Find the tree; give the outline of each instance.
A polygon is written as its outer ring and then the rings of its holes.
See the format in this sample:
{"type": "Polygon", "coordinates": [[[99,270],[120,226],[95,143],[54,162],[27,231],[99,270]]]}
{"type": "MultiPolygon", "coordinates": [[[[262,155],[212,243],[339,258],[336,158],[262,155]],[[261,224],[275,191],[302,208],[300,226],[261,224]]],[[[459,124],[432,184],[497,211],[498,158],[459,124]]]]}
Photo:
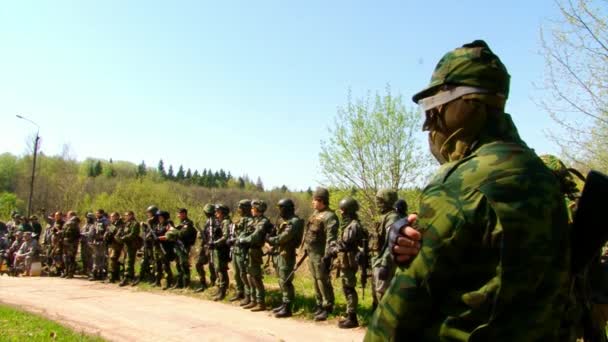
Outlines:
{"type": "Polygon", "coordinates": [[[167,177],[167,175],[164,167],[164,163],[162,159],[160,159],[159,163],[157,168],[158,172],[163,179],[166,179],[167,177]]]}
{"type": "Polygon", "coordinates": [[[116,176],[116,174],[113,163],[112,159],[110,159],[108,163],[103,167],[103,172],[102,170],[103,175],[109,178],[112,178],[116,176]]]}
{"type": "Polygon", "coordinates": [[[262,191],[264,191],[264,186],[262,181],[260,177],[258,177],[255,185],[256,185],[257,190],[262,191]]]}
{"type": "Polygon", "coordinates": [[[142,162],[138,165],[137,174],[136,172],[137,177],[142,177],[146,175],[147,173],[147,168],[144,161],[142,159],[142,162]]]}
{"type": "Polygon", "coordinates": [[[407,186],[412,187],[423,182],[428,174],[431,159],[427,149],[422,149],[415,133],[421,129],[422,117],[416,110],[404,107],[401,94],[394,97],[388,84],[384,95],[377,94],[373,97],[369,94],[363,99],[353,100],[349,90],[347,105],[339,108],[333,127],[329,129],[330,136],[328,140],[321,142],[321,151],[319,155],[322,172],[331,186],[346,191],[355,191],[360,202],[362,218],[369,222],[376,214],[375,195],[380,188],[388,188],[397,190],[407,186]]]}
{"type": "Polygon", "coordinates": [[[188,168],[186,173],[185,178],[186,179],[190,180],[191,179],[193,175],[191,170],[192,169],[188,168]]]}
{"type": "Polygon", "coordinates": [[[541,28],[542,55],[545,59],[545,88],[548,94],[538,102],[562,128],[562,132],[554,132],[549,136],[560,146],[564,158],[583,170],[593,168],[608,173],[608,17],[608,8],[606,0],[556,0],[562,17],[541,28]]]}
{"type": "Polygon", "coordinates": [[[94,168],[92,174],[93,177],[96,177],[102,174],[103,168],[102,164],[100,160],[97,160],[94,164],[94,168]]]}
{"type": "Polygon", "coordinates": [[[183,166],[184,165],[180,165],[177,173],[175,178],[176,178],[177,181],[181,181],[185,179],[185,172],[183,166]]]}
{"type": "Polygon", "coordinates": [[[170,165],[167,173],[167,179],[172,180],[176,179],[175,178],[174,171],[172,165],[170,165]]]}

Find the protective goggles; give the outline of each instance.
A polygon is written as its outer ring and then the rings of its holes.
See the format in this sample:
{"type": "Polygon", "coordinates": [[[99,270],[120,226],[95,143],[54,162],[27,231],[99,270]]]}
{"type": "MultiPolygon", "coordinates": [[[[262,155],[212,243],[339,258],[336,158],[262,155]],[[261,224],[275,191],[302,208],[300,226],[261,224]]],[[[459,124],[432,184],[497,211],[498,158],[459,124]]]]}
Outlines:
{"type": "Polygon", "coordinates": [[[418,103],[424,113],[425,112],[434,108],[450,102],[463,96],[470,94],[487,94],[491,92],[487,90],[482,88],[468,86],[456,86],[456,87],[445,90],[440,91],[435,95],[418,100],[418,103]]]}

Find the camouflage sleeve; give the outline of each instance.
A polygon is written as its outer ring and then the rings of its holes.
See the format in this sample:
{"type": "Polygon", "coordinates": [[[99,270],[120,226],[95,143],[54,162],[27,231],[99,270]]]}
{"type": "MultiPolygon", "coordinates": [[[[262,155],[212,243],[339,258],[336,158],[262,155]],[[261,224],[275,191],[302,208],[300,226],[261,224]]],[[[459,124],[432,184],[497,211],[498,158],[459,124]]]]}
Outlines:
{"type": "Polygon", "coordinates": [[[129,231],[126,235],[122,237],[122,240],[125,242],[130,242],[137,238],[140,234],[140,227],[139,223],[135,222],[130,228],[129,226],[129,231]]]}
{"type": "Polygon", "coordinates": [[[335,213],[332,212],[326,217],[325,222],[326,236],[325,255],[327,255],[331,252],[329,250],[335,241],[337,241],[339,228],[339,222],[338,218],[335,213]]]}
{"type": "Polygon", "coordinates": [[[218,239],[214,241],[216,245],[221,245],[226,244],[228,238],[230,233],[230,224],[231,224],[230,220],[225,219],[221,223],[222,236],[218,239]]]}
{"type": "Polygon", "coordinates": [[[291,222],[285,222],[286,226],[284,230],[277,236],[274,238],[279,245],[283,245],[297,238],[298,234],[298,230],[297,227],[294,227],[294,222],[289,221],[291,222]]]}
{"type": "Polygon", "coordinates": [[[256,222],[255,229],[253,233],[243,238],[242,241],[253,246],[261,246],[264,244],[266,233],[268,230],[268,226],[271,223],[267,220],[262,219],[256,222]]]}

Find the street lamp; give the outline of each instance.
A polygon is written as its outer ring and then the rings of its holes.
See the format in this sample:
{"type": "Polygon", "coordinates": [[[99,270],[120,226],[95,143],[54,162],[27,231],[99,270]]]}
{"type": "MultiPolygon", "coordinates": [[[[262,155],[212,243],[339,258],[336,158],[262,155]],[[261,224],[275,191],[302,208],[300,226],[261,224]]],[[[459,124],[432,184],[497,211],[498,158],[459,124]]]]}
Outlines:
{"type": "Polygon", "coordinates": [[[40,139],[39,134],[40,126],[33,121],[27,118],[20,115],[16,115],[17,118],[27,121],[35,125],[37,129],[36,135],[34,143],[33,162],[31,178],[29,195],[27,213],[27,217],[30,217],[32,206],[32,202],[34,186],[35,174],[36,163],[38,146],[39,140],[40,139]]]}

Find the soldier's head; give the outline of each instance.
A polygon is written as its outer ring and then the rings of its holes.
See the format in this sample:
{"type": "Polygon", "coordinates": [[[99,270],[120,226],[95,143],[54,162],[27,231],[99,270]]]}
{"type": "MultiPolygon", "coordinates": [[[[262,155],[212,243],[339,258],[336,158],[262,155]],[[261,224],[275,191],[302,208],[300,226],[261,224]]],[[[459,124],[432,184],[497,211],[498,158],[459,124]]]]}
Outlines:
{"type": "Polygon", "coordinates": [[[159,211],[157,212],[159,223],[163,224],[168,222],[170,219],[170,213],[167,211],[159,211]]]}
{"type": "Polygon", "coordinates": [[[74,211],[68,211],[66,215],[68,219],[71,219],[77,216],[77,213],[74,211]]]}
{"type": "Polygon", "coordinates": [[[258,216],[262,216],[266,210],[267,209],[267,205],[263,200],[257,199],[255,199],[251,201],[251,214],[256,217],[258,216]]]}
{"type": "Polygon", "coordinates": [[[215,207],[213,204],[209,203],[208,203],[204,205],[203,211],[207,218],[210,218],[214,216],[215,212],[215,207]]]}
{"type": "Polygon", "coordinates": [[[18,230],[18,231],[15,232],[15,236],[16,240],[21,240],[23,237],[23,232],[18,230]]]}
{"type": "Polygon", "coordinates": [[[328,189],[322,187],[318,187],[314,192],[312,198],[313,196],[312,203],[313,209],[318,210],[324,210],[329,204],[329,193],[328,189]]]}
{"type": "Polygon", "coordinates": [[[406,200],[402,199],[400,199],[396,201],[393,207],[394,207],[395,212],[399,214],[401,216],[406,216],[407,214],[408,206],[406,200]]]}
{"type": "Polygon", "coordinates": [[[96,218],[99,220],[100,220],[105,217],[105,211],[102,209],[98,209],[95,214],[96,218]]]}
{"type": "Polygon", "coordinates": [[[153,218],[156,214],[157,216],[158,211],[159,211],[158,207],[154,205],[150,205],[146,210],[146,216],[149,218],[153,218]]]}
{"type": "Polygon", "coordinates": [[[239,201],[238,206],[238,214],[241,216],[250,216],[251,214],[251,201],[247,199],[243,199],[239,201]]]}
{"type": "Polygon", "coordinates": [[[32,238],[32,232],[31,232],[28,231],[23,233],[23,237],[26,241],[30,241],[32,238]]]}
{"type": "Polygon", "coordinates": [[[339,203],[339,209],[341,213],[344,217],[353,218],[357,218],[357,212],[359,209],[359,205],[357,201],[353,198],[351,197],[347,197],[342,199],[339,203]]]}
{"type": "Polygon", "coordinates": [[[86,214],[86,218],[88,223],[92,223],[95,219],[96,218],[95,214],[91,213],[93,212],[89,212],[86,214]]]}
{"type": "Polygon", "coordinates": [[[29,219],[32,223],[38,223],[38,217],[35,215],[31,215],[29,219]]]}
{"type": "Polygon", "coordinates": [[[215,205],[215,216],[218,220],[222,220],[226,217],[227,217],[230,211],[229,207],[226,205],[222,203],[219,203],[215,205]]]}
{"type": "Polygon", "coordinates": [[[281,218],[287,219],[293,216],[295,212],[295,205],[294,203],[291,199],[285,198],[282,199],[277,202],[277,206],[279,210],[279,214],[281,218]]]}
{"type": "Polygon", "coordinates": [[[188,217],[188,210],[185,208],[179,208],[177,212],[178,214],[178,218],[183,221],[184,220],[188,217]]]}
{"type": "Polygon", "coordinates": [[[15,210],[12,210],[11,213],[10,217],[13,219],[16,218],[14,217],[19,215],[19,212],[15,210]]]}
{"type": "Polygon", "coordinates": [[[16,225],[17,225],[24,221],[23,220],[21,215],[18,214],[13,217],[13,221],[14,221],[16,225]]]}
{"type": "Polygon", "coordinates": [[[391,189],[380,189],[376,194],[376,204],[379,210],[383,213],[385,213],[393,209],[393,204],[397,201],[398,197],[397,192],[391,189]]]}
{"type": "Polygon", "coordinates": [[[115,223],[116,222],[120,219],[120,214],[117,212],[113,212],[110,214],[110,218],[111,222],[115,223]]]}
{"type": "Polygon", "coordinates": [[[126,220],[131,221],[136,219],[133,211],[127,211],[124,213],[124,217],[126,217],[126,220]]]}
{"type": "Polygon", "coordinates": [[[472,42],[445,54],[435,68],[429,86],[413,96],[413,101],[420,105],[426,116],[422,129],[429,132],[429,143],[431,152],[440,163],[458,160],[469,154],[472,147],[488,123],[496,123],[506,120],[504,114],[504,106],[509,93],[510,77],[505,66],[483,40],[477,40],[472,42]]]}
{"type": "Polygon", "coordinates": [[[58,211],[54,213],[54,218],[55,222],[59,222],[61,221],[63,217],[63,213],[59,211],[58,211]]]}

